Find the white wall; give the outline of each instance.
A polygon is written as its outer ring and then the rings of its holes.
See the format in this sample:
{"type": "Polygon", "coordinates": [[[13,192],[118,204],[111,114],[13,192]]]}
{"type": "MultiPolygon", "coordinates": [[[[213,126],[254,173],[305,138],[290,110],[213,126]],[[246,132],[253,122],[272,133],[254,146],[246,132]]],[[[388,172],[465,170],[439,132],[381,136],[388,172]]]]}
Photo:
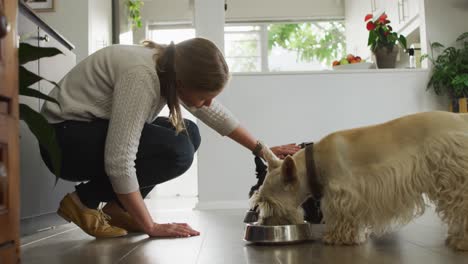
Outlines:
{"type": "Polygon", "coordinates": [[[89,54],[90,54],[112,43],[112,0],[91,0],[88,7],[89,13],[89,20],[88,24],[89,30],[88,36],[89,42],[89,54]]]}
{"type": "Polygon", "coordinates": [[[220,50],[224,52],[224,24],[225,20],[224,11],[224,5],[222,1],[216,0],[194,0],[194,23],[196,35],[198,37],[202,37],[213,41],[220,50]]]}
{"type": "Polygon", "coordinates": [[[445,45],[452,45],[460,34],[468,31],[468,0],[446,0],[442,1],[438,0],[424,0],[425,16],[425,22],[426,26],[425,31],[426,36],[421,39],[428,39],[426,44],[429,48],[429,42],[439,42],[445,45]]]}
{"type": "Polygon", "coordinates": [[[120,32],[118,40],[118,43],[123,44],[132,44],[133,42],[133,32],[131,22],[128,17],[128,12],[126,2],[126,0],[117,0],[117,3],[115,3],[116,10],[114,10],[118,15],[117,22],[115,22],[119,24],[118,27],[119,32],[120,32]]]}
{"type": "Polygon", "coordinates": [[[171,4],[167,4],[167,0],[154,0],[146,1],[144,0],[144,4],[141,10],[141,15],[143,20],[150,22],[155,21],[168,21],[172,22],[177,21],[192,21],[192,13],[193,1],[191,5],[190,2],[195,0],[171,0],[171,4]]]}
{"type": "MultiPolygon", "coordinates": [[[[424,70],[411,71],[399,70],[377,70],[360,72],[319,72],[307,74],[234,75],[229,86],[218,99],[232,111],[253,134],[271,146],[289,143],[299,143],[307,141],[316,141],[333,131],[381,122],[407,114],[427,110],[447,108],[445,102],[439,102],[441,99],[426,91],[425,85],[428,77],[428,72],[424,70]]],[[[223,138],[199,122],[202,138],[202,143],[198,154],[199,178],[199,208],[248,207],[247,199],[250,187],[256,183],[253,157],[249,151],[241,147],[228,138],[223,138]]]]}
{"type": "Polygon", "coordinates": [[[226,17],[227,21],[239,20],[243,21],[248,20],[272,20],[289,19],[293,18],[298,19],[329,18],[344,17],[344,0],[291,0],[287,1],[281,0],[227,0],[228,10],[227,8],[226,17]]]}
{"type": "Polygon", "coordinates": [[[345,22],[346,50],[346,54],[352,53],[356,56],[360,56],[364,59],[370,59],[371,55],[370,49],[367,45],[368,41],[369,32],[366,28],[366,24],[364,20],[366,14],[371,13],[371,6],[370,1],[354,0],[347,0],[345,4],[345,13],[346,17],[345,22]]]}
{"type": "Polygon", "coordinates": [[[74,52],[76,55],[77,63],[84,59],[90,54],[98,49],[104,47],[103,43],[108,45],[111,44],[112,24],[112,15],[111,0],[81,0],[77,1],[65,0],[54,0],[55,10],[51,12],[42,12],[37,14],[47,23],[75,46],[74,52]]]}
{"type": "MultiPolygon", "coordinates": [[[[261,19],[276,20],[281,19],[302,18],[344,17],[344,0],[329,0],[325,1],[319,0],[291,0],[287,1],[281,0],[226,0],[228,8],[226,12],[226,20],[257,20],[261,19]]],[[[151,0],[145,1],[142,10],[142,18],[146,21],[150,22],[155,21],[161,22],[168,21],[172,22],[177,21],[192,21],[192,12],[195,0],[172,0],[169,6],[165,0],[151,0]]],[[[224,0],[219,0],[220,3],[224,5],[224,0]]]]}
{"type": "Polygon", "coordinates": [[[77,63],[87,56],[89,51],[88,34],[88,24],[87,22],[89,18],[88,9],[88,0],[71,1],[69,0],[55,0],[54,5],[56,9],[52,12],[42,12],[37,14],[54,29],[58,31],[62,36],[72,43],[75,47],[74,52],[77,56],[77,63]]]}

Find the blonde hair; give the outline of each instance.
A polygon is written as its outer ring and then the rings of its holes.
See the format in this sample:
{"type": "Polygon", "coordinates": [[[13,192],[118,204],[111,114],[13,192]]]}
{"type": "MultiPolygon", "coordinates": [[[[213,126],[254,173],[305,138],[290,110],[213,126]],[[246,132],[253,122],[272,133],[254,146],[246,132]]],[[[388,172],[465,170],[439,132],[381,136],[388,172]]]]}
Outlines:
{"type": "Polygon", "coordinates": [[[181,114],[179,99],[177,93],[177,81],[181,82],[184,89],[191,89],[198,92],[216,92],[224,88],[229,78],[229,69],[223,55],[213,42],[203,38],[193,38],[176,44],[162,45],[148,40],[143,41],[143,45],[149,48],[156,49],[155,60],[156,58],[156,69],[160,80],[161,90],[161,94],[166,98],[169,111],[169,120],[176,129],[177,134],[186,128],[181,114]]]}

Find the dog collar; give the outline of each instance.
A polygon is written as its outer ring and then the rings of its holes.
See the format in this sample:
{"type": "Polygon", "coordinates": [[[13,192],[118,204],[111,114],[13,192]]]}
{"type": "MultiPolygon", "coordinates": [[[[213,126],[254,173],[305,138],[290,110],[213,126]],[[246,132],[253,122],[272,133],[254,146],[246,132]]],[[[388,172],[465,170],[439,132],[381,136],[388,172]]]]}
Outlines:
{"type": "Polygon", "coordinates": [[[312,196],[317,200],[321,199],[323,195],[323,187],[319,182],[318,177],[316,172],[316,168],[314,159],[313,148],[313,143],[310,143],[305,146],[305,150],[306,168],[309,187],[312,193],[312,196]]]}

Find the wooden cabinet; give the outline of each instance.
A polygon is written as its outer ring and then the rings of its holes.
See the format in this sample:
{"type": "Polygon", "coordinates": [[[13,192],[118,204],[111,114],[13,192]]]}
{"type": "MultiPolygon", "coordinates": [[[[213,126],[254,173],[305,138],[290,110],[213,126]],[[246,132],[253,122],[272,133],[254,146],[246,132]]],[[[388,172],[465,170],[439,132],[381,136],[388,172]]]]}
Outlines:
{"type": "MultiPolygon", "coordinates": [[[[59,202],[65,194],[74,190],[73,183],[60,180],[55,186],[55,177],[44,164],[40,155],[38,143],[36,139],[24,122],[20,122],[20,165],[21,171],[20,176],[21,182],[20,186],[22,203],[20,212],[21,222],[20,234],[27,235],[57,225],[65,223],[64,220],[57,216],[56,212],[59,202]]],[[[65,40],[42,21],[37,18],[30,10],[23,6],[20,6],[20,12],[18,20],[18,33],[20,37],[20,41],[36,46],[58,48],[63,53],[53,57],[45,58],[30,62],[25,65],[27,69],[51,81],[58,82],[76,63],[76,57],[73,51],[73,46],[65,40]]],[[[35,110],[39,112],[44,102],[40,99],[22,96],[19,101],[26,104],[35,110]]],[[[31,87],[37,89],[43,93],[48,94],[54,86],[48,82],[42,81],[31,87]]]]}
{"type": "Polygon", "coordinates": [[[0,263],[19,263],[19,190],[18,127],[18,72],[16,38],[16,24],[17,4],[17,0],[0,0],[0,263]]]}

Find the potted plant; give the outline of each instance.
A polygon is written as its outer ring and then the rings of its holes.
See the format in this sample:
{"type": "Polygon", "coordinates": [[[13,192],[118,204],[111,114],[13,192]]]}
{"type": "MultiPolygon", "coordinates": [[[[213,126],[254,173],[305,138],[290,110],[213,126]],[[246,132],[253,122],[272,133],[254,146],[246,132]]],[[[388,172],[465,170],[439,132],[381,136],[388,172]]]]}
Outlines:
{"type": "MultiPolygon", "coordinates": [[[[26,69],[23,65],[31,61],[34,61],[46,57],[50,57],[63,53],[56,48],[50,47],[38,47],[25,43],[20,43],[18,51],[19,67],[19,95],[37,98],[53,102],[59,104],[55,99],[48,96],[35,89],[30,88],[30,86],[42,80],[47,81],[57,86],[57,84],[38,75],[26,69]]],[[[60,149],[56,140],[55,130],[40,113],[37,112],[26,104],[19,103],[20,119],[25,122],[40,144],[42,146],[49,152],[54,169],[54,173],[57,177],[60,175],[61,159],[61,154],[60,149]]]]}
{"type": "Polygon", "coordinates": [[[369,14],[365,16],[366,27],[369,32],[368,45],[375,57],[378,68],[394,68],[396,63],[396,59],[398,52],[397,41],[403,49],[406,49],[406,39],[403,35],[399,35],[395,32],[393,32],[393,28],[389,25],[390,21],[385,13],[376,18],[378,19],[373,20],[373,15],[369,14]]]}
{"type": "Polygon", "coordinates": [[[141,8],[144,4],[142,0],[127,0],[126,4],[128,9],[128,13],[129,19],[130,19],[132,24],[132,28],[140,28],[142,27],[141,14],[141,8]]]}
{"type": "Polygon", "coordinates": [[[432,56],[426,54],[421,57],[421,60],[429,59],[433,66],[431,76],[427,86],[428,89],[432,88],[437,95],[448,95],[451,102],[450,107],[450,111],[457,112],[468,112],[467,108],[468,86],[468,32],[465,32],[458,37],[454,46],[445,48],[441,43],[435,42],[431,44],[431,50],[432,56]],[[434,50],[444,48],[442,52],[434,59],[434,50]]]}

